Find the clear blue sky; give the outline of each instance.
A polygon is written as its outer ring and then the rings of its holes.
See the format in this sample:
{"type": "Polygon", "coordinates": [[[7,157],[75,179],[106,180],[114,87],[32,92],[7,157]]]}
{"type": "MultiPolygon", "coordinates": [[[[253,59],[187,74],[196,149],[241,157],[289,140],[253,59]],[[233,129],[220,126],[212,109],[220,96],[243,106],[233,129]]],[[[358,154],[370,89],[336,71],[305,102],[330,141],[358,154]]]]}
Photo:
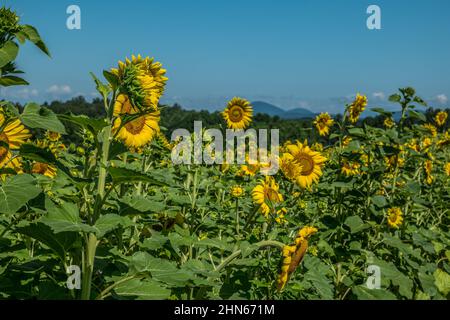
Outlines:
{"type": "Polygon", "coordinates": [[[89,98],[95,90],[88,73],[92,71],[100,75],[102,70],[116,65],[117,61],[133,53],[154,56],[168,71],[169,80],[164,102],[178,102],[188,107],[205,108],[218,108],[224,106],[226,99],[235,95],[271,102],[287,109],[302,106],[315,111],[337,111],[344,101],[357,92],[364,92],[374,104],[383,104],[386,96],[402,86],[412,85],[427,99],[436,104],[445,104],[450,92],[450,0],[371,0],[213,0],[137,0],[131,1],[71,0],[0,0],[0,4],[9,5],[17,11],[23,22],[36,26],[50,49],[53,58],[47,58],[28,44],[20,54],[18,64],[24,71],[32,86],[1,91],[2,95],[12,99],[41,101],[54,98],[64,99],[81,93],[89,98]],[[371,4],[378,4],[382,11],[382,31],[369,31],[366,26],[366,9],[371,4]],[[80,5],[82,30],[68,30],[66,26],[66,8],[72,4],[80,5]]]}

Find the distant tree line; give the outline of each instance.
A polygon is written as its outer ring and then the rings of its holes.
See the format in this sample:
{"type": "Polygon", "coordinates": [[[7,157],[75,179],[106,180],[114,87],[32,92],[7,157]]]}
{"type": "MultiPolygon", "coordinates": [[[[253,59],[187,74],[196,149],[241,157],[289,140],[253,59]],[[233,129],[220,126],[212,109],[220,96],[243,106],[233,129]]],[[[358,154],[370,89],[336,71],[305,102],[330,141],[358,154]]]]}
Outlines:
{"type": "MultiPolygon", "coordinates": [[[[172,132],[179,128],[183,128],[193,132],[194,128],[194,121],[202,121],[203,128],[227,128],[219,111],[210,112],[205,110],[185,110],[178,103],[171,106],[160,106],[161,114],[161,120],[160,124],[164,133],[169,139],[172,132]]],[[[278,116],[272,116],[265,114],[257,114],[253,116],[252,128],[259,129],[279,129],[280,137],[280,141],[293,140],[297,139],[302,140],[306,139],[311,140],[320,141],[317,131],[312,129],[312,123],[313,119],[282,119],[278,116]]],[[[101,117],[105,116],[105,112],[103,102],[100,98],[96,98],[89,102],[82,96],[78,96],[66,101],[53,101],[49,103],[44,103],[43,106],[47,107],[58,114],[65,114],[72,113],[76,115],[84,115],[95,118],[101,117]]],[[[375,127],[383,127],[384,115],[364,117],[357,125],[366,124],[375,127]]],[[[432,123],[435,115],[440,109],[429,108],[424,112],[428,122],[432,123]]],[[[75,136],[71,134],[76,128],[68,124],[69,139],[73,142],[77,142],[75,136]]],[[[342,114],[334,115],[335,120],[338,121],[342,119],[342,114]]],[[[446,127],[448,130],[449,124],[448,120],[446,127]]],[[[408,119],[408,123],[415,120],[408,119]]],[[[24,106],[18,105],[19,109],[24,106]]],[[[448,108],[446,112],[450,112],[448,108]]]]}

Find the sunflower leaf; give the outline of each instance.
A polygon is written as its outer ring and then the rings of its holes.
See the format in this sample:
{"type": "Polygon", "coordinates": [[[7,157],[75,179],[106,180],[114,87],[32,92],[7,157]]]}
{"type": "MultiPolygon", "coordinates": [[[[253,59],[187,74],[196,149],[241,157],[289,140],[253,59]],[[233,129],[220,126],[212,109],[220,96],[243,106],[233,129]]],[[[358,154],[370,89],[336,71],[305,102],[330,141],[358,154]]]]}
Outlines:
{"type": "Polygon", "coordinates": [[[41,191],[36,185],[35,179],[31,175],[25,174],[10,177],[6,179],[5,183],[0,184],[0,213],[12,214],[16,212],[30,200],[38,196],[41,191]]]}
{"type": "Polygon", "coordinates": [[[21,121],[27,126],[34,129],[43,129],[55,132],[62,134],[67,134],[64,125],[60,121],[54,112],[47,108],[42,107],[35,103],[30,103],[26,105],[22,114],[20,117],[21,121]]]}

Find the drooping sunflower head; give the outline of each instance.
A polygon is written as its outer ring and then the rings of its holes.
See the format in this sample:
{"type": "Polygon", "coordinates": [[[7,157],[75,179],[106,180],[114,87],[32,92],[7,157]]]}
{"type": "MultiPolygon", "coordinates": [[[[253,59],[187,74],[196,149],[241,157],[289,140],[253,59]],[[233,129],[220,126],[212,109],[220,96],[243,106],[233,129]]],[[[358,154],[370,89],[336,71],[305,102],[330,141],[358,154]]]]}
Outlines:
{"type": "Polygon", "coordinates": [[[113,133],[118,131],[117,138],[123,141],[129,148],[138,148],[147,144],[153,140],[153,138],[157,136],[160,131],[159,123],[160,119],[160,112],[157,110],[138,115],[139,110],[133,105],[128,96],[122,94],[117,97],[114,107],[114,114],[117,118],[114,120],[113,129],[113,133]],[[133,116],[135,117],[128,121],[122,126],[122,118],[124,115],[133,116]]]}
{"type": "Polygon", "coordinates": [[[162,64],[158,62],[154,62],[154,58],[142,58],[139,54],[137,57],[133,55],[131,61],[127,57],[125,62],[119,61],[117,69],[111,69],[111,72],[117,76],[119,81],[119,88],[122,93],[127,95],[134,106],[140,110],[144,110],[151,109],[156,110],[158,106],[158,102],[164,91],[165,85],[168,79],[165,75],[166,70],[162,68],[162,64]]]}
{"type": "Polygon", "coordinates": [[[444,126],[446,122],[448,117],[448,113],[445,111],[441,111],[436,114],[435,119],[436,124],[440,127],[444,126]]]}
{"type": "Polygon", "coordinates": [[[278,185],[272,176],[266,176],[265,180],[261,180],[259,184],[252,189],[252,194],[253,202],[260,207],[260,210],[264,216],[268,217],[269,213],[271,212],[275,205],[281,203],[283,200],[283,196],[279,191],[279,187],[278,185]]]}
{"type": "Polygon", "coordinates": [[[387,212],[387,221],[389,226],[393,228],[399,228],[399,227],[403,222],[403,214],[400,208],[396,207],[392,207],[394,208],[389,208],[387,212]]]}
{"type": "Polygon", "coordinates": [[[322,168],[326,159],[319,152],[311,150],[307,144],[302,144],[301,142],[297,142],[297,144],[287,146],[288,152],[292,155],[294,159],[302,168],[299,176],[298,174],[296,181],[299,186],[303,188],[310,188],[313,182],[317,183],[319,179],[322,174],[322,168]]]}
{"type": "Polygon", "coordinates": [[[355,99],[349,107],[348,109],[349,115],[349,119],[352,123],[356,123],[358,120],[361,114],[365,109],[368,103],[368,101],[367,97],[358,93],[355,99]]]}
{"type": "Polygon", "coordinates": [[[253,108],[248,100],[237,97],[235,97],[229,101],[226,108],[222,113],[222,115],[227,124],[228,127],[232,129],[244,129],[252,122],[253,108]]]}
{"type": "Polygon", "coordinates": [[[318,232],[318,229],[314,227],[308,226],[306,226],[299,230],[298,235],[300,237],[304,239],[306,239],[313,235],[314,234],[318,232]]]}
{"type": "Polygon", "coordinates": [[[328,135],[331,126],[333,125],[334,121],[328,113],[320,113],[322,114],[318,115],[314,121],[314,124],[316,128],[321,136],[325,136],[328,135]]]}

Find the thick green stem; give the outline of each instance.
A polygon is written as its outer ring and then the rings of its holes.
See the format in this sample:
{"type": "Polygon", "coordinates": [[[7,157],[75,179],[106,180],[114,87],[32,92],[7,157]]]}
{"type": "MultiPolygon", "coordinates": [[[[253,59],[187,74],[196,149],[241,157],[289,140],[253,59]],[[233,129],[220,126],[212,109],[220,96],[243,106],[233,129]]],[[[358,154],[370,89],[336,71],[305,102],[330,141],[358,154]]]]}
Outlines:
{"type": "Polygon", "coordinates": [[[240,233],[240,226],[239,221],[240,223],[239,219],[240,221],[239,213],[238,198],[236,198],[235,202],[235,206],[236,222],[236,232],[238,237],[240,233]]]}
{"type": "MultiPolygon", "coordinates": [[[[92,225],[94,225],[100,214],[105,195],[105,188],[107,172],[109,156],[109,152],[111,136],[111,126],[104,127],[103,136],[101,158],[99,164],[99,172],[97,188],[97,193],[94,214],[91,220],[92,225]]],[[[92,233],[86,237],[85,252],[85,257],[83,267],[83,271],[82,288],[81,299],[85,300],[89,300],[91,295],[91,285],[95,259],[96,250],[98,242],[96,235],[92,233]]]]}
{"type": "Polygon", "coordinates": [[[94,265],[95,255],[97,244],[97,237],[93,234],[89,234],[88,237],[86,247],[86,255],[85,262],[83,268],[82,290],[81,297],[82,300],[89,300],[91,293],[91,286],[93,270],[94,265]]]}
{"type": "MultiPolygon", "coordinates": [[[[265,241],[261,241],[255,244],[258,248],[259,249],[263,249],[267,247],[275,247],[280,249],[281,250],[286,246],[282,243],[277,241],[271,240],[267,240],[265,241]]],[[[219,272],[224,268],[232,261],[240,255],[241,255],[242,251],[239,249],[226,258],[216,269],[217,272],[219,272]]]]}

